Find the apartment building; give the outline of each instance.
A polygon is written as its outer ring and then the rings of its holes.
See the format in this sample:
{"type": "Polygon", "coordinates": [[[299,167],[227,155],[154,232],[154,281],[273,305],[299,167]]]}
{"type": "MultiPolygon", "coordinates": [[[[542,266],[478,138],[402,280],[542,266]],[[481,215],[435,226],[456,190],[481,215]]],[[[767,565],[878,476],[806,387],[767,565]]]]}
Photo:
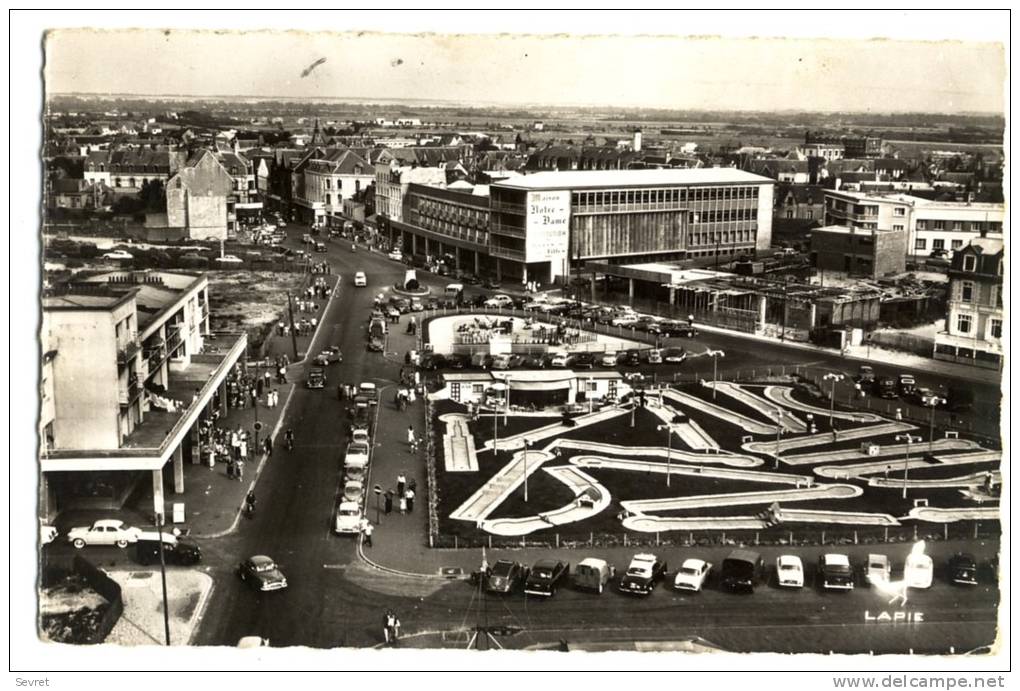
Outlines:
{"type": "Polygon", "coordinates": [[[811,255],[813,263],[819,270],[875,279],[886,275],[903,273],[905,269],[905,233],[893,231],[870,229],[858,229],[846,226],[826,226],[811,230],[811,255]]]}
{"type": "Polygon", "coordinates": [[[1001,370],[1003,354],[1002,338],[1004,322],[1003,282],[1004,264],[1004,245],[1000,239],[978,238],[954,253],[949,273],[950,281],[945,330],[935,336],[934,358],[1001,370]]]}
{"type": "Polygon", "coordinates": [[[316,149],[296,167],[294,175],[301,178],[292,199],[302,220],[313,225],[333,225],[343,222],[342,210],[344,200],[351,199],[375,181],[375,169],[367,160],[351,149],[316,149]]]}
{"type": "Polygon", "coordinates": [[[906,233],[906,252],[908,256],[928,256],[933,253],[950,256],[973,239],[984,236],[1001,239],[1005,209],[1003,204],[934,201],[906,194],[876,194],[840,190],[825,192],[825,224],[851,226],[858,229],[886,230],[906,233]]]}
{"type": "Polygon", "coordinates": [[[39,424],[44,515],[75,506],[118,508],[143,478],[151,475],[157,511],[162,511],[164,469],[172,459],[174,491],[183,491],[183,461],[191,453],[190,437],[195,424],[224,384],[227,374],[244,352],[247,338],[242,334],[216,337],[217,353],[205,353],[210,338],[208,280],[204,275],[142,271],[106,273],[64,286],[42,297],[42,403],[39,424]]]}

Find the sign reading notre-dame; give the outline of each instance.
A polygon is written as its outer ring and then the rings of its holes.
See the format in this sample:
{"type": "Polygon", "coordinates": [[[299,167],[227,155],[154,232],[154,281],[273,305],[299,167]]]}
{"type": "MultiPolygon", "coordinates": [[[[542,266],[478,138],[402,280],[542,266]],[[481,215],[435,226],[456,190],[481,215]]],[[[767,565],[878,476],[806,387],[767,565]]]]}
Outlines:
{"type": "Polygon", "coordinates": [[[527,198],[526,244],[525,249],[527,262],[552,261],[557,262],[566,259],[568,255],[570,212],[570,192],[566,190],[552,191],[529,192],[527,198]]]}

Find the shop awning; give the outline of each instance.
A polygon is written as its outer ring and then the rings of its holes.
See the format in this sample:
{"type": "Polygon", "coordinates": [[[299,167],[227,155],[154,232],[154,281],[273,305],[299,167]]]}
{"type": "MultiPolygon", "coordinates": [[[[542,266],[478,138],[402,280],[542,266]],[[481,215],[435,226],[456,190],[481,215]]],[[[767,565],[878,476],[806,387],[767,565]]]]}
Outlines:
{"type": "Polygon", "coordinates": [[[572,386],[570,380],[556,381],[521,381],[511,380],[509,384],[511,391],[544,391],[567,390],[572,386]]]}

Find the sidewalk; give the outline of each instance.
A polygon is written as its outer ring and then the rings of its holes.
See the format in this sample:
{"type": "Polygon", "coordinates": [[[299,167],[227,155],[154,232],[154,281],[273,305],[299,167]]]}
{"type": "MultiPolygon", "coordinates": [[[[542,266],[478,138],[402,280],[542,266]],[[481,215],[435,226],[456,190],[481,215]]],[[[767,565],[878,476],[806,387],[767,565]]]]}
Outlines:
{"type": "MultiPolygon", "coordinates": [[[[162,586],[158,571],[109,570],[107,574],[121,586],[124,608],[123,612],[104,642],[108,644],[127,645],[165,645],[165,633],[163,613],[162,586]]],[[[207,574],[189,569],[172,569],[167,569],[167,590],[170,618],[170,638],[172,645],[185,645],[189,644],[213,589],[213,578],[207,574]]]]}
{"type": "MultiPolygon", "coordinates": [[[[205,464],[192,464],[187,458],[184,465],[184,493],[174,495],[172,482],[165,487],[166,515],[171,518],[173,503],[183,503],[185,507],[185,524],[195,537],[208,538],[218,537],[233,530],[237,523],[244,500],[249,488],[259,475],[267,458],[259,446],[259,451],[246,466],[243,481],[227,478],[225,461],[218,462],[212,470],[205,464]]],[[[231,408],[217,425],[225,429],[235,429],[239,426],[255,438],[254,424],[256,417],[263,427],[258,434],[259,445],[270,434],[273,439],[275,453],[283,446],[279,428],[284,417],[294,388],[301,385],[307,363],[294,361],[291,336],[280,336],[275,328],[267,340],[266,356],[270,366],[278,354],[286,353],[291,360],[287,373],[288,384],[278,384],[274,375],[271,387],[279,392],[279,405],[271,409],[265,405],[265,395],[260,399],[257,408],[231,408]]],[[[151,483],[144,483],[144,488],[134,497],[128,508],[131,514],[121,518],[134,524],[149,525],[152,504],[151,483]]],[[[318,337],[322,324],[320,320],[314,333],[297,338],[299,357],[303,358],[311,343],[318,337]]],[[[316,299],[319,309],[315,314],[324,315],[329,306],[331,299],[326,300],[316,299]]],[[[295,322],[307,315],[295,312],[295,322]]],[[[329,281],[336,281],[334,274],[323,276],[329,281]]],[[[106,511],[103,517],[110,517],[106,511]]]]}

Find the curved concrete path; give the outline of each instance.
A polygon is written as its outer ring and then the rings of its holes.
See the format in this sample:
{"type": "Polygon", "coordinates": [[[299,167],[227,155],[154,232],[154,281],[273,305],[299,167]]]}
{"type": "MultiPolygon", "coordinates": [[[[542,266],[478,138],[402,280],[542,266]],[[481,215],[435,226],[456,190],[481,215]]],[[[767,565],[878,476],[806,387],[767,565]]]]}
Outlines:
{"type": "Polygon", "coordinates": [[[450,413],[439,416],[439,420],[447,425],[443,437],[445,471],[450,472],[478,472],[478,463],[473,436],[469,429],[470,415],[456,413],[450,413]]]}
{"type": "MultiPolygon", "coordinates": [[[[824,462],[849,461],[900,456],[901,459],[907,450],[907,444],[882,444],[877,455],[869,455],[857,449],[850,449],[835,451],[816,452],[783,456],[782,461],[789,465],[811,465],[824,462]]],[[[932,446],[933,450],[976,449],[982,448],[976,442],[964,439],[941,439],[935,441],[932,446]]],[[[921,444],[912,444],[912,451],[920,448],[921,444]]],[[[924,446],[927,451],[927,445],[924,446]]]]}
{"type": "Polygon", "coordinates": [[[714,478],[799,486],[811,486],[815,479],[810,476],[781,473],[677,464],[670,464],[668,468],[666,463],[619,459],[596,456],[576,456],[569,459],[570,463],[579,467],[665,474],[669,471],[670,475],[688,475],[714,478]]]}
{"type": "MultiPolygon", "coordinates": [[[[783,386],[766,386],[764,390],[765,398],[784,407],[812,414],[818,417],[828,419],[829,409],[798,402],[792,395],[793,387],[783,386]]],[[[832,414],[832,418],[856,422],[879,422],[885,419],[875,413],[865,412],[849,412],[834,410],[832,414]]]]}
{"type": "Polygon", "coordinates": [[[828,511],[797,509],[781,509],[776,517],[778,523],[822,523],[844,525],[854,525],[887,526],[900,525],[899,521],[891,515],[887,514],[845,511],[828,511]]]}
{"type": "Polygon", "coordinates": [[[683,423],[674,423],[675,416],[680,412],[668,405],[660,405],[655,401],[648,401],[646,409],[665,423],[673,425],[671,434],[677,436],[680,441],[691,449],[703,451],[712,450],[719,450],[719,444],[699,425],[694,421],[690,419],[683,423]]]}
{"type": "Polygon", "coordinates": [[[689,394],[665,388],[662,393],[663,397],[679,404],[684,407],[688,407],[717,418],[723,421],[736,426],[751,434],[772,435],[776,434],[776,426],[760,422],[743,415],[689,394]]]}
{"type": "MultiPolygon", "coordinates": [[[[722,381],[708,381],[701,384],[709,389],[715,389],[718,393],[726,395],[743,404],[754,409],[771,420],[776,420],[776,404],[747,390],[743,387],[732,382],[722,381]]],[[[785,413],[780,417],[779,423],[787,433],[802,434],[807,433],[808,427],[806,423],[790,413],[785,413]]]]}
{"type": "Polygon", "coordinates": [[[891,473],[901,472],[906,464],[911,469],[919,468],[974,464],[1001,460],[1001,452],[982,452],[984,453],[956,454],[944,456],[936,456],[937,463],[931,463],[921,457],[920,452],[916,458],[910,458],[907,462],[891,459],[857,464],[820,466],[813,469],[814,473],[821,477],[837,479],[859,478],[884,472],[888,468],[891,473]]]}
{"type": "Polygon", "coordinates": [[[695,464],[721,465],[737,468],[751,468],[763,465],[764,461],[758,457],[727,452],[713,453],[697,453],[664,447],[635,447],[577,440],[557,439],[545,449],[561,448],[617,456],[634,456],[667,458],[695,464]]]}
{"type": "Polygon", "coordinates": [[[928,507],[915,507],[904,518],[936,523],[948,523],[966,520],[1000,520],[1000,511],[999,506],[994,507],[972,507],[950,508],[928,507]]]}
{"type": "Polygon", "coordinates": [[[467,500],[450,515],[451,519],[468,521],[477,523],[485,518],[497,507],[516,489],[523,484],[525,473],[529,477],[542,467],[544,463],[555,457],[547,451],[533,449],[526,451],[519,451],[514,454],[511,460],[484,484],[467,500]]]}
{"type": "Polygon", "coordinates": [[[705,495],[644,500],[622,501],[621,505],[629,511],[636,513],[683,510],[725,506],[737,506],[783,502],[809,501],[823,499],[848,499],[863,495],[863,489],[855,485],[842,484],[818,485],[808,488],[705,495]]]}
{"type": "Polygon", "coordinates": [[[492,439],[487,440],[483,446],[484,450],[491,451],[495,445],[500,451],[523,449],[525,439],[533,442],[537,442],[588,426],[598,424],[630,412],[628,408],[610,407],[605,409],[573,418],[574,425],[569,427],[561,423],[551,424],[526,432],[501,438],[494,444],[492,439]]]}
{"type": "Polygon", "coordinates": [[[585,520],[605,510],[611,504],[611,496],[606,488],[589,475],[572,466],[556,466],[543,470],[572,489],[575,494],[575,500],[569,504],[558,509],[527,517],[484,520],[480,522],[479,528],[492,534],[504,536],[520,536],[551,527],[585,520]],[[592,504],[580,502],[580,497],[585,494],[593,499],[592,504]]]}
{"type": "MultiPolygon", "coordinates": [[[[978,472],[951,478],[931,479],[909,479],[905,481],[901,478],[872,477],[867,481],[870,486],[886,488],[901,488],[905,485],[909,488],[965,488],[983,485],[987,478],[988,474],[983,472],[978,472]]],[[[991,475],[995,484],[1001,484],[1002,480],[1000,471],[992,471],[991,475]]]]}
{"type": "MultiPolygon", "coordinates": [[[[791,449],[829,444],[852,440],[882,436],[917,429],[914,425],[904,422],[888,422],[881,424],[841,431],[835,436],[831,433],[820,433],[812,435],[781,440],[778,445],[781,453],[791,449]]],[[[750,452],[775,456],[777,445],[775,440],[761,440],[743,444],[741,448],[750,452]]]]}

